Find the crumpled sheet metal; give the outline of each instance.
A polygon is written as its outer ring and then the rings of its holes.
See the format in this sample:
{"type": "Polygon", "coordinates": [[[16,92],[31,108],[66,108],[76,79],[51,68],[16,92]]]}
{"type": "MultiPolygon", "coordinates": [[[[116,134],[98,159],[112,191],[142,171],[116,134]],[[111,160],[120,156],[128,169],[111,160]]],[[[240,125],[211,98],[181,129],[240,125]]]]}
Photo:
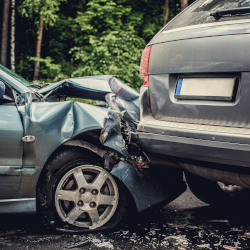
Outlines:
{"type": "MultiPolygon", "coordinates": [[[[67,94],[67,96],[102,100],[107,94],[112,93],[115,97],[116,103],[126,103],[123,105],[117,105],[118,109],[111,105],[109,109],[73,101],[53,102],[32,102],[33,93],[29,92],[21,94],[22,104],[18,108],[23,123],[24,131],[24,135],[34,135],[35,141],[28,143],[24,143],[24,147],[23,166],[28,167],[38,166],[38,170],[32,178],[29,189],[34,190],[30,192],[30,197],[35,190],[36,180],[38,178],[42,168],[50,156],[59,146],[86,131],[96,130],[101,130],[100,140],[105,146],[118,152],[125,158],[129,157],[124,140],[121,133],[121,119],[124,113],[128,114],[130,107],[127,103],[131,102],[139,110],[139,105],[136,104],[139,97],[138,93],[115,78],[111,76],[100,76],[96,77],[87,77],[70,79],[46,86],[37,92],[45,95],[51,92],[51,95],[59,94],[60,95],[67,94]]],[[[130,179],[124,179],[125,185],[130,186],[130,179]]],[[[22,188],[22,193],[26,193],[26,183],[22,188]]],[[[137,191],[134,196],[138,196],[137,191]]]]}
{"type": "Polygon", "coordinates": [[[129,190],[135,201],[137,209],[139,212],[158,204],[163,202],[166,204],[177,198],[180,194],[186,190],[186,184],[182,180],[182,171],[178,172],[179,176],[178,181],[171,179],[171,173],[170,175],[164,171],[162,172],[154,171],[147,171],[145,168],[143,171],[139,171],[137,167],[132,165],[125,161],[121,161],[112,169],[111,173],[123,182],[129,190]]]}
{"type": "Polygon", "coordinates": [[[121,113],[126,112],[132,121],[136,124],[139,122],[140,114],[139,93],[134,90],[130,87],[122,83],[120,80],[113,76],[109,75],[102,76],[81,77],[66,79],[62,81],[55,83],[49,85],[36,92],[45,95],[54,89],[53,95],[65,95],[69,97],[106,101],[112,109],[117,111],[121,113]]]}
{"type": "Polygon", "coordinates": [[[121,153],[123,156],[127,157],[129,156],[125,145],[125,142],[122,136],[121,131],[121,114],[117,112],[110,110],[109,110],[106,122],[105,123],[105,128],[101,131],[100,140],[103,145],[116,150],[116,151],[121,153]]]}
{"type": "MultiPolygon", "coordinates": [[[[30,154],[34,155],[28,160],[35,159],[33,164],[37,164],[42,167],[53,151],[64,142],[85,131],[96,129],[104,129],[109,110],[107,109],[73,101],[57,102],[50,103],[46,102],[32,102],[31,97],[31,93],[26,93],[22,95],[25,100],[25,106],[19,106],[18,109],[21,115],[23,123],[25,135],[32,135],[36,138],[34,142],[30,143],[25,143],[24,153],[30,154]]],[[[116,133],[112,138],[115,140],[116,133]]],[[[28,165],[32,165],[30,161],[28,165]]],[[[111,126],[110,129],[114,129],[111,126]]],[[[118,138],[119,134],[117,134],[118,138]]]]}
{"type": "Polygon", "coordinates": [[[113,77],[108,75],[107,76],[103,75],[105,76],[97,76],[81,77],[66,79],[59,82],[50,84],[47,86],[43,88],[38,91],[37,92],[43,95],[47,95],[46,94],[54,89],[56,91],[52,94],[56,94],[65,95],[69,97],[77,98],[90,99],[96,100],[105,101],[105,98],[106,94],[113,92],[112,91],[109,84],[110,80],[113,77]]]}
{"type": "Polygon", "coordinates": [[[128,86],[124,84],[118,79],[114,77],[110,80],[110,87],[112,91],[112,93],[106,95],[106,101],[112,109],[122,113],[122,116],[130,117],[131,122],[138,124],[140,119],[140,114],[139,93],[137,93],[137,92],[128,86]],[[124,114],[126,113],[127,115],[124,114]]]}
{"type": "MultiPolygon", "coordinates": [[[[24,101],[24,105],[20,105],[18,108],[22,118],[24,129],[24,135],[33,135],[37,139],[31,144],[25,143],[24,152],[24,165],[31,166],[37,166],[42,167],[53,151],[63,143],[68,140],[83,132],[96,129],[103,130],[101,138],[104,145],[117,151],[127,158],[128,155],[125,144],[121,134],[121,114],[111,110],[73,101],[57,102],[32,102],[32,96],[31,92],[27,92],[20,95],[24,101]]],[[[139,99],[139,94],[131,88],[122,83],[116,78],[112,76],[93,76],[89,77],[83,77],[67,79],[57,83],[51,84],[37,91],[42,94],[46,94],[53,90],[61,95],[65,92],[69,96],[102,100],[107,94],[112,92],[117,96],[116,100],[133,101],[139,99]]]]}

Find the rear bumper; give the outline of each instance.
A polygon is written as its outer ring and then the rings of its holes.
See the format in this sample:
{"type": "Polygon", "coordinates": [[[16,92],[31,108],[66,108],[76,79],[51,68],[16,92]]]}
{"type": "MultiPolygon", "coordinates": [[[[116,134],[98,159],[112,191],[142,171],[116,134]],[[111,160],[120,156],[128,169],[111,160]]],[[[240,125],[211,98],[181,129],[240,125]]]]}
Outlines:
{"type": "Polygon", "coordinates": [[[148,87],[142,87],[140,99],[141,105],[141,119],[138,128],[138,133],[132,135],[133,137],[138,139],[141,146],[145,151],[188,159],[224,164],[245,167],[250,167],[250,129],[233,128],[216,126],[209,126],[196,124],[178,123],[155,120],[151,114],[148,95],[148,87]]]}

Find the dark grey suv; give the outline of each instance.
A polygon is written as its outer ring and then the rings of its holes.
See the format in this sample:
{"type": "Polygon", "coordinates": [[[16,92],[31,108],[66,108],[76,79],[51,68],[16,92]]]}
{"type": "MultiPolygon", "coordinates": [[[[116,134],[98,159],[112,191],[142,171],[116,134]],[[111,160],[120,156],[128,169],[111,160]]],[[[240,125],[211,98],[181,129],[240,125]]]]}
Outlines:
{"type": "Polygon", "coordinates": [[[165,156],[166,165],[181,167],[185,170],[187,181],[192,191],[202,200],[210,204],[232,200],[235,194],[245,192],[250,186],[250,64],[250,1],[228,0],[198,0],[191,5],[165,26],[150,42],[144,50],[141,63],[141,76],[145,77],[145,82],[141,89],[141,119],[135,136],[146,151],[165,156]]]}

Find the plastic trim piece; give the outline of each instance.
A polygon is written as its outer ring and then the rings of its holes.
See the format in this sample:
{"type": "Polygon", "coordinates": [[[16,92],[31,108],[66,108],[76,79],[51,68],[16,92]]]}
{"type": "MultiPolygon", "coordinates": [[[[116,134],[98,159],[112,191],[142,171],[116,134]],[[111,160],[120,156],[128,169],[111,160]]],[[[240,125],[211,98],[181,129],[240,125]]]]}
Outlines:
{"type": "Polygon", "coordinates": [[[12,176],[29,175],[31,175],[35,173],[37,171],[38,167],[36,166],[29,166],[25,167],[17,166],[0,166],[0,177],[1,175],[12,176]]]}
{"type": "Polygon", "coordinates": [[[0,202],[0,213],[17,213],[32,212],[36,212],[36,198],[26,198],[22,199],[1,199],[0,202]]]}

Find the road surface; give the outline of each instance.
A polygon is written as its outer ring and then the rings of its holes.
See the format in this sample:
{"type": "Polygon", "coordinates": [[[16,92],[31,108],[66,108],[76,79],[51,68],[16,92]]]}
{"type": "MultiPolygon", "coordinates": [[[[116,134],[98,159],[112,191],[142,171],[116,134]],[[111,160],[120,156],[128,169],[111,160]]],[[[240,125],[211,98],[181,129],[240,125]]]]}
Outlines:
{"type": "Polygon", "coordinates": [[[136,249],[140,250],[155,249],[176,249],[180,250],[189,249],[250,249],[250,218],[249,213],[250,209],[248,205],[240,207],[237,203],[225,208],[213,208],[200,201],[188,190],[176,200],[160,210],[154,211],[150,211],[139,216],[133,222],[128,224],[124,223],[113,230],[103,232],[89,235],[85,234],[80,235],[68,234],[51,234],[42,231],[37,216],[33,214],[21,215],[1,215],[0,234],[0,249],[23,250],[38,250],[77,249],[81,250],[88,249],[96,250],[123,249],[127,250],[136,249]]]}

